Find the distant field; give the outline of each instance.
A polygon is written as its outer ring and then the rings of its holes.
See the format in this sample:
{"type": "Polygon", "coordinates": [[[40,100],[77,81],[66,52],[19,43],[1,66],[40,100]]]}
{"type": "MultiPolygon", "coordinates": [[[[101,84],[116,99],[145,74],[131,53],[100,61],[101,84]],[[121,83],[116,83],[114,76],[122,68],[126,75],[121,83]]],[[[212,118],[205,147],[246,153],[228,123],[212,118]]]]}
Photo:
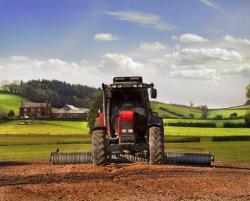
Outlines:
{"type": "MultiPolygon", "coordinates": [[[[30,121],[20,120],[13,120],[15,121],[4,122],[0,123],[0,134],[24,134],[22,135],[28,134],[32,135],[36,134],[43,135],[88,135],[89,131],[87,126],[87,122],[77,121],[47,121],[43,120],[43,121],[36,120],[31,122],[30,125],[28,124],[30,121]]],[[[186,127],[181,127],[165,126],[165,135],[178,136],[250,136],[250,128],[208,128],[186,127]]],[[[223,123],[220,119],[217,123],[219,125],[223,123]]],[[[202,120],[193,120],[196,121],[204,121],[202,120]]],[[[170,121],[169,119],[164,121],[170,121]]],[[[235,120],[238,121],[243,121],[241,120],[235,120]]],[[[177,119],[173,121],[178,121],[177,119]]]]}
{"type": "MultiPolygon", "coordinates": [[[[1,135],[0,148],[0,161],[26,161],[49,160],[50,153],[54,151],[58,148],[60,149],[60,152],[91,152],[90,136],[82,135],[69,135],[71,136],[61,135],[54,136],[48,135],[1,135]]],[[[229,162],[233,162],[250,163],[250,150],[249,141],[232,141],[222,142],[202,141],[200,142],[170,143],[165,143],[165,150],[171,152],[204,153],[211,153],[215,155],[216,161],[229,162]]]]}
{"type": "Polygon", "coordinates": [[[4,122],[0,123],[0,134],[41,134],[58,135],[79,134],[88,134],[89,130],[88,132],[87,122],[77,121],[58,121],[50,120],[52,121],[46,120],[41,121],[37,120],[31,121],[20,120],[16,120],[14,121],[4,122]]]}
{"type": "Polygon", "coordinates": [[[181,105],[168,104],[160,102],[151,102],[150,105],[152,110],[157,112],[160,116],[164,117],[173,118],[181,118],[177,115],[183,115],[187,117],[189,114],[193,114],[194,116],[194,118],[199,118],[201,117],[201,113],[200,109],[196,108],[192,108],[187,106],[181,105]]]}
{"type": "Polygon", "coordinates": [[[246,114],[247,111],[250,111],[249,107],[245,106],[246,107],[242,106],[235,109],[223,109],[213,110],[209,110],[207,118],[214,118],[218,115],[222,115],[224,119],[225,118],[230,118],[230,115],[233,113],[237,113],[238,116],[243,118],[246,114]]]}
{"type": "MultiPolygon", "coordinates": [[[[151,102],[151,106],[152,110],[158,113],[161,117],[166,118],[184,118],[179,115],[183,115],[186,119],[190,114],[192,114],[194,118],[198,119],[201,118],[201,111],[199,108],[182,105],[169,104],[160,102],[151,102]]],[[[230,118],[231,113],[237,113],[238,116],[244,118],[245,115],[247,111],[250,111],[250,105],[242,105],[244,106],[239,106],[226,108],[218,109],[209,109],[207,118],[212,119],[216,117],[218,115],[222,115],[224,119],[225,118],[230,118]]]]}
{"type": "Polygon", "coordinates": [[[216,127],[223,127],[223,124],[226,122],[231,123],[235,123],[235,124],[239,123],[243,123],[245,122],[244,119],[237,119],[233,120],[229,119],[223,120],[216,120],[210,119],[212,120],[202,119],[164,119],[164,123],[176,123],[180,122],[191,123],[215,123],[216,125],[216,127]]]}
{"type": "Polygon", "coordinates": [[[170,126],[166,126],[164,127],[165,131],[165,135],[176,136],[250,136],[250,129],[248,128],[206,128],[188,127],[178,127],[170,126]]]}
{"type": "Polygon", "coordinates": [[[16,117],[17,116],[19,115],[19,107],[21,103],[22,100],[26,100],[25,99],[19,96],[15,95],[2,93],[0,91],[0,113],[8,114],[9,111],[12,110],[14,111],[16,117]]]}

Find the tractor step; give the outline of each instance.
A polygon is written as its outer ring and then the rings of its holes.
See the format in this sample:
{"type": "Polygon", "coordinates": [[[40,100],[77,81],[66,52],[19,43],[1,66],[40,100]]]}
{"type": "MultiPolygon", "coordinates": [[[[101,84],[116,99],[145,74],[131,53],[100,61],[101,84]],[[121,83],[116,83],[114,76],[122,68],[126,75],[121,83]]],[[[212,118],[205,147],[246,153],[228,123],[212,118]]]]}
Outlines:
{"type": "MultiPolygon", "coordinates": [[[[199,166],[211,166],[212,162],[214,162],[214,156],[210,154],[201,154],[187,153],[183,153],[165,152],[165,159],[164,164],[184,165],[199,166]]],[[[92,154],[90,153],[51,153],[50,160],[53,164],[85,164],[92,163],[93,159],[92,158],[92,154]]],[[[109,160],[109,162],[114,163],[129,163],[148,162],[148,156],[143,153],[139,154],[134,154],[136,155],[127,154],[112,154],[109,160]]]]}

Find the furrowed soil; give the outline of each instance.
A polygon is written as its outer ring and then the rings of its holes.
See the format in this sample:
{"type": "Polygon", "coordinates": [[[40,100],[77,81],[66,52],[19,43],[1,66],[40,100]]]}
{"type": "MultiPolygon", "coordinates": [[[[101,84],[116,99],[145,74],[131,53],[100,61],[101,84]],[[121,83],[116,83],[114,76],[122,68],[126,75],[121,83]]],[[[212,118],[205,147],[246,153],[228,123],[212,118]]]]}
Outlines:
{"type": "Polygon", "coordinates": [[[250,166],[239,166],[229,167],[225,164],[217,164],[216,167],[201,167],[179,166],[164,165],[160,166],[154,166],[147,164],[116,164],[103,167],[96,167],[92,165],[52,165],[47,162],[35,162],[31,163],[0,163],[0,201],[23,200],[27,201],[34,200],[38,201],[47,200],[102,200],[106,201],[113,200],[124,200],[128,201],[139,200],[219,200],[250,200],[250,166]]]}

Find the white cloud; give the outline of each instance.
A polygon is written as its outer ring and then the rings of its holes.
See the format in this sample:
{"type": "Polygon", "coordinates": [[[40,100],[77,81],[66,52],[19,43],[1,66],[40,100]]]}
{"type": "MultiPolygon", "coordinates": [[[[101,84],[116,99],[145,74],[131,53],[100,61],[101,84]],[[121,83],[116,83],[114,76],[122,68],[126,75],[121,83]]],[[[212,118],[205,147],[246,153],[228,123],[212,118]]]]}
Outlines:
{"type": "Polygon", "coordinates": [[[210,7],[217,8],[217,7],[213,1],[214,0],[198,0],[205,5],[210,7]]]}
{"type": "Polygon", "coordinates": [[[224,73],[222,72],[226,69],[230,69],[243,63],[243,59],[240,53],[234,50],[231,50],[219,48],[184,48],[167,54],[166,53],[165,57],[156,59],[154,61],[155,65],[157,65],[164,71],[169,74],[171,78],[179,79],[202,80],[221,80],[224,73]]]}
{"type": "Polygon", "coordinates": [[[162,18],[158,15],[153,14],[149,13],[132,10],[122,10],[118,11],[106,11],[105,14],[112,16],[119,20],[132,22],[135,23],[148,27],[149,27],[160,30],[170,30],[174,29],[174,26],[167,22],[161,19],[162,18]]]}
{"type": "Polygon", "coordinates": [[[100,41],[112,41],[119,40],[119,37],[114,35],[110,33],[99,33],[95,35],[94,38],[95,40],[100,41]]]}
{"type": "Polygon", "coordinates": [[[225,61],[230,61],[235,60],[240,61],[242,60],[242,56],[238,52],[234,50],[230,50],[218,48],[185,48],[178,51],[174,52],[170,54],[166,54],[165,57],[166,60],[171,60],[177,62],[186,62],[190,61],[203,62],[208,62],[206,61],[214,62],[214,60],[225,61]]]}
{"type": "Polygon", "coordinates": [[[201,36],[195,34],[189,33],[185,33],[187,34],[183,34],[179,36],[173,36],[171,37],[172,39],[180,41],[182,43],[201,43],[208,42],[208,39],[205,38],[201,36]]]}
{"type": "Polygon", "coordinates": [[[230,69],[225,69],[223,73],[227,75],[240,75],[248,77],[250,77],[250,65],[240,65],[242,66],[230,69]]]}
{"type": "Polygon", "coordinates": [[[137,73],[142,71],[143,69],[143,64],[138,62],[136,62],[130,57],[125,55],[108,53],[102,57],[101,63],[100,67],[104,69],[109,71],[116,72],[128,71],[130,73],[137,73]]]}
{"type": "Polygon", "coordinates": [[[96,67],[88,63],[78,62],[68,62],[57,58],[45,59],[44,60],[31,58],[23,56],[16,55],[5,58],[0,58],[0,64],[3,68],[0,74],[0,80],[8,79],[9,81],[16,80],[45,79],[56,79],[63,80],[75,83],[76,82],[81,82],[85,79],[87,80],[91,79],[91,76],[99,70],[96,67]]]}
{"type": "MultiPolygon", "coordinates": [[[[154,82],[159,92],[159,100],[170,101],[177,103],[186,103],[192,100],[197,104],[204,103],[216,105],[225,105],[240,104],[244,99],[244,88],[249,82],[249,64],[242,64],[246,61],[231,60],[227,61],[210,58],[206,58],[205,61],[198,62],[191,57],[196,55],[192,53],[188,62],[179,58],[182,54],[182,48],[179,51],[167,54],[172,56],[165,58],[161,61],[163,65],[157,65],[156,63],[141,59],[135,59],[135,57],[122,54],[110,53],[106,54],[94,63],[84,60],[71,62],[57,58],[43,59],[38,59],[22,56],[13,56],[4,58],[0,58],[0,81],[9,80],[9,81],[18,80],[22,80],[26,81],[32,79],[55,79],[73,83],[77,83],[86,84],[90,86],[100,87],[102,83],[111,83],[113,76],[120,76],[139,75],[143,77],[146,82],[154,82]],[[228,79],[226,75],[235,75],[234,80],[228,79]],[[166,90],[166,86],[175,86],[173,90],[166,90]],[[226,90],[231,91],[223,96],[219,95],[226,90]],[[228,68],[228,72],[224,71],[228,68]],[[227,87],[232,85],[234,87],[227,87]],[[236,67],[241,66],[241,68],[236,67]]],[[[168,47],[167,51],[172,50],[168,47]]],[[[159,55],[158,60],[162,59],[159,55]]]]}
{"type": "Polygon", "coordinates": [[[217,73],[215,69],[209,69],[203,68],[205,69],[195,70],[189,70],[191,69],[185,70],[179,70],[170,72],[170,77],[173,78],[185,79],[200,80],[220,80],[221,78],[218,73],[217,73]]]}
{"type": "Polygon", "coordinates": [[[225,35],[223,39],[228,42],[240,44],[250,45],[250,40],[245,38],[237,38],[231,35],[225,35]]]}
{"type": "Polygon", "coordinates": [[[141,42],[140,46],[138,48],[140,51],[151,52],[162,50],[166,49],[167,47],[167,46],[157,41],[155,42],[141,42]]]}

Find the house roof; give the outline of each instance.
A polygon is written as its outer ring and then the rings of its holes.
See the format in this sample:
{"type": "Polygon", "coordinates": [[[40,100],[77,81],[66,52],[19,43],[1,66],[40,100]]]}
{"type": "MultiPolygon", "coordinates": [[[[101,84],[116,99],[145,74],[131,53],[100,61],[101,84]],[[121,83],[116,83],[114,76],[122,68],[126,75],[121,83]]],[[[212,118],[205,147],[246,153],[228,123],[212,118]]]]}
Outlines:
{"type": "Polygon", "coordinates": [[[70,105],[66,104],[63,108],[61,108],[58,110],[52,113],[72,113],[77,114],[75,113],[81,114],[86,113],[90,110],[89,109],[83,108],[78,108],[72,105],[70,105]]]}
{"type": "Polygon", "coordinates": [[[28,102],[24,102],[26,103],[22,103],[20,106],[21,108],[28,107],[46,107],[50,105],[51,104],[45,103],[40,103],[28,102]]]}

